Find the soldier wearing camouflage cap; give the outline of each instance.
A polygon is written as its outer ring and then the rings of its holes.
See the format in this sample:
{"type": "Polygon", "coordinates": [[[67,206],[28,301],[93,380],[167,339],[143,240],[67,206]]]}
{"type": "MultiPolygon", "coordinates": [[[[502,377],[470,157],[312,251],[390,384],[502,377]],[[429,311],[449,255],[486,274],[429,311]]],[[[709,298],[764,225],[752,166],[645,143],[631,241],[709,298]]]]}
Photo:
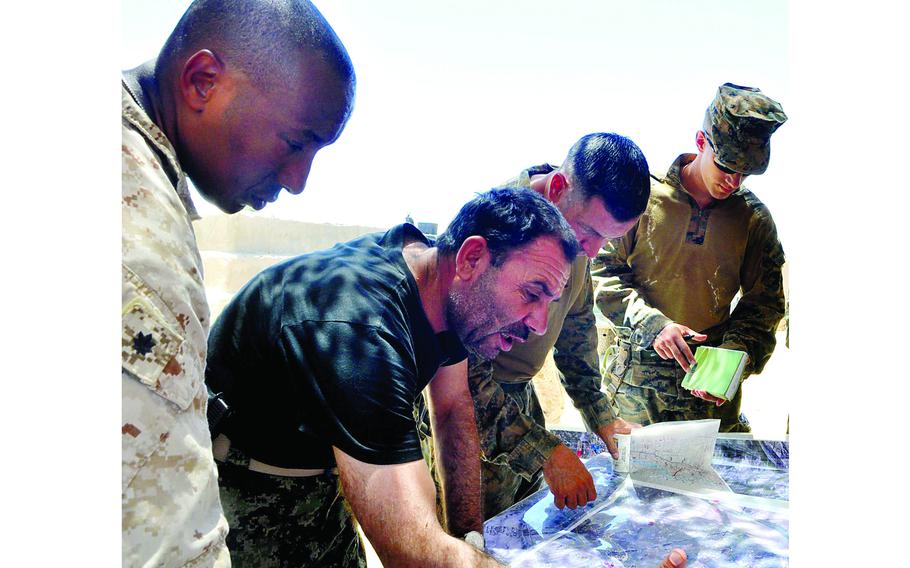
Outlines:
{"type": "Polygon", "coordinates": [[[644,215],[627,235],[608,243],[595,261],[596,305],[617,328],[617,346],[608,352],[605,368],[615,408],[624,419],[642,423],[719,417],[722,431],[750,431],[748,422],[740,412],[742,389],[727,403],[704,392],[689,392],[681,386],[681,380],[694,362],[693,346],[701,344],[745,351],[749,359],[742,379],[761,372],[776,347],[775,330],[784,313],[784,294],[781,269],[785,258],[770,211],[753,193],[740,185],[747,176],[764,173],[770,161],[770,137],[787,119],[781,105],[755,88],[724,83],[705,113],[703,129],[696,132],[697,154],[680,154],[664,176],[652,175],[651,199],[644,215]],[[731,304],[738,293],[742,295],[732,312],[731,304]]]}
{"type": "Polygon", "coordinates": [[[719,87],[716,97],[706,111],[703,126],[703,130],[709,144],[715,153],[715,162],[728,169],[746,175],[760,175],[766,171],[770,158],[770,137],[787,119],[780,104],[766,96],[757,88],[743,87],[727,83],[719,87]]]}

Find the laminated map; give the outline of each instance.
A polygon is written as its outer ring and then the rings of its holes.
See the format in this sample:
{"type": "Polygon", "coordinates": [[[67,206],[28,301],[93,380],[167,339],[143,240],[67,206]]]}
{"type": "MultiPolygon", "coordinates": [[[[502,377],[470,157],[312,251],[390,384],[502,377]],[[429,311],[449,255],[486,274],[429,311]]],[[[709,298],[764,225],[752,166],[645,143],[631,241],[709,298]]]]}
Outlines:
{"type": "MultiPolygon", "coordinates": [[[[545,488],[486,522],[484,530],[487,552],[510,566],[604,567],[608,568],[653,567],[671,550],[679,546],[687,552],[689,567],[782,567],[789,566],[789,450],[787,442],[753,440],[741,435],[717,435],[715,427],[709,457],[712,471],[723,484],[695,477],[704,447],[698,446],[696,433],[691,452],[657,458],[633,474],[616,474],[610,454],[602,453],[583,459],[595,480],[598,498],[583,508],[558,510],[553,504],[553,495],[545,488]],[[644,470],[645,482],[635,479],[644,470]]],[[[584,448],[584,457],[605,449],[599,441],[586,446],[584,434],[576,432],[557,432],[570,447],[584,448]]],[[[644,443],[639,461],[647,462],[652,444],[644,443]]],[[[655,429],[657,435],[649,441],[660,445],[661,429],[655,429]]]]}

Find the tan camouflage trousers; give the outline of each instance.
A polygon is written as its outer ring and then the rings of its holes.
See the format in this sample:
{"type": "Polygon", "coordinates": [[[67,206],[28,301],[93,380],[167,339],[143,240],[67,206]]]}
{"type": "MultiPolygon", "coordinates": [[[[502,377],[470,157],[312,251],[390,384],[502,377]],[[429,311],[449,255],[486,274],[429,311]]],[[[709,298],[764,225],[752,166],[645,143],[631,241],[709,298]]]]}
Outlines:
{"type": "Polygon", "coordinates": [[[615,392],[612,401],[615,411],[625,420],[646,425],[659,422],[704,419],[721,419],[720,432],[751,432],[748,421],[741,412],[742,389],[738,390],[733,399],[718,408],[715,404],[693,396],[689,391],[681,386],[685,373],[674,360],[662,361],[635,362],[624,371],[621,381],[614,374],[608,374],[615,392]]]}
{"type": "Polygon", "coordinates": [[[353,515],[341,492],[338,476],[330,473],[308,477],[282,477],[250,471],[247,467],[248,461],[242,453],[232,448],[228,453],[227,461],[218,463],[222,505],[230,527],[227,541],[234,567],[325,567],[366,568],[366,559],[362,543],[354,525],[353,515]]]}

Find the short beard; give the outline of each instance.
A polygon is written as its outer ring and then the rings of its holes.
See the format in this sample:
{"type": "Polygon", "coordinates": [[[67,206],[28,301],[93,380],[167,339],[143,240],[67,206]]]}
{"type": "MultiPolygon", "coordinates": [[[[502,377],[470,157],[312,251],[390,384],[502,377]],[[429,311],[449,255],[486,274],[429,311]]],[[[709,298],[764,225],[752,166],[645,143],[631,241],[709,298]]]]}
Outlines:
{"type": "Polygon", "coordinates": [[[454,290],[450,291],[448,297],[445,309],[448,326],[453,330],[471,356],[480,360],[489,360],[495,358],[498,352],[491,354],[482,351],[483,341],[488,336],[483,334],[483,330],[489,328],[492,333],[495,329],[496,321],[495,316],[497,309],[495,304],[491,304],[493,298],[492,291],[492,285],[493,279],[489,268],[470,290],[458,292],[454,290]]]}

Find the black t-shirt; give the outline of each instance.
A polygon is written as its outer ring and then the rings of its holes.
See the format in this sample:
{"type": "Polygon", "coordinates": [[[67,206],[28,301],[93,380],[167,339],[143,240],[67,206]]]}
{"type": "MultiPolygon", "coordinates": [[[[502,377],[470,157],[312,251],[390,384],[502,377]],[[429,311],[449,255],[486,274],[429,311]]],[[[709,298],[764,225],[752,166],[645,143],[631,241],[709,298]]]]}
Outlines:
{"type": "Polygon", "coordinates": [[[332,445],[361,461],[376,464],[403,463],[422,459],[412,408],[415,400],[440,366],[453,364],[466,358],[464,349],[452,332],[434,333],[422,308],[417,286],[402,256],[402,245],[410,240],[428,241],[414,226],[404,224],[382,234],[369,235],[281,263],[258,274],[238,292],[214,324],[209,337],[206,382],[214,392],[223,391],[232,411],[222,430],[247,456],[278,467],[319,468],[335,466],[332,445]]]}

